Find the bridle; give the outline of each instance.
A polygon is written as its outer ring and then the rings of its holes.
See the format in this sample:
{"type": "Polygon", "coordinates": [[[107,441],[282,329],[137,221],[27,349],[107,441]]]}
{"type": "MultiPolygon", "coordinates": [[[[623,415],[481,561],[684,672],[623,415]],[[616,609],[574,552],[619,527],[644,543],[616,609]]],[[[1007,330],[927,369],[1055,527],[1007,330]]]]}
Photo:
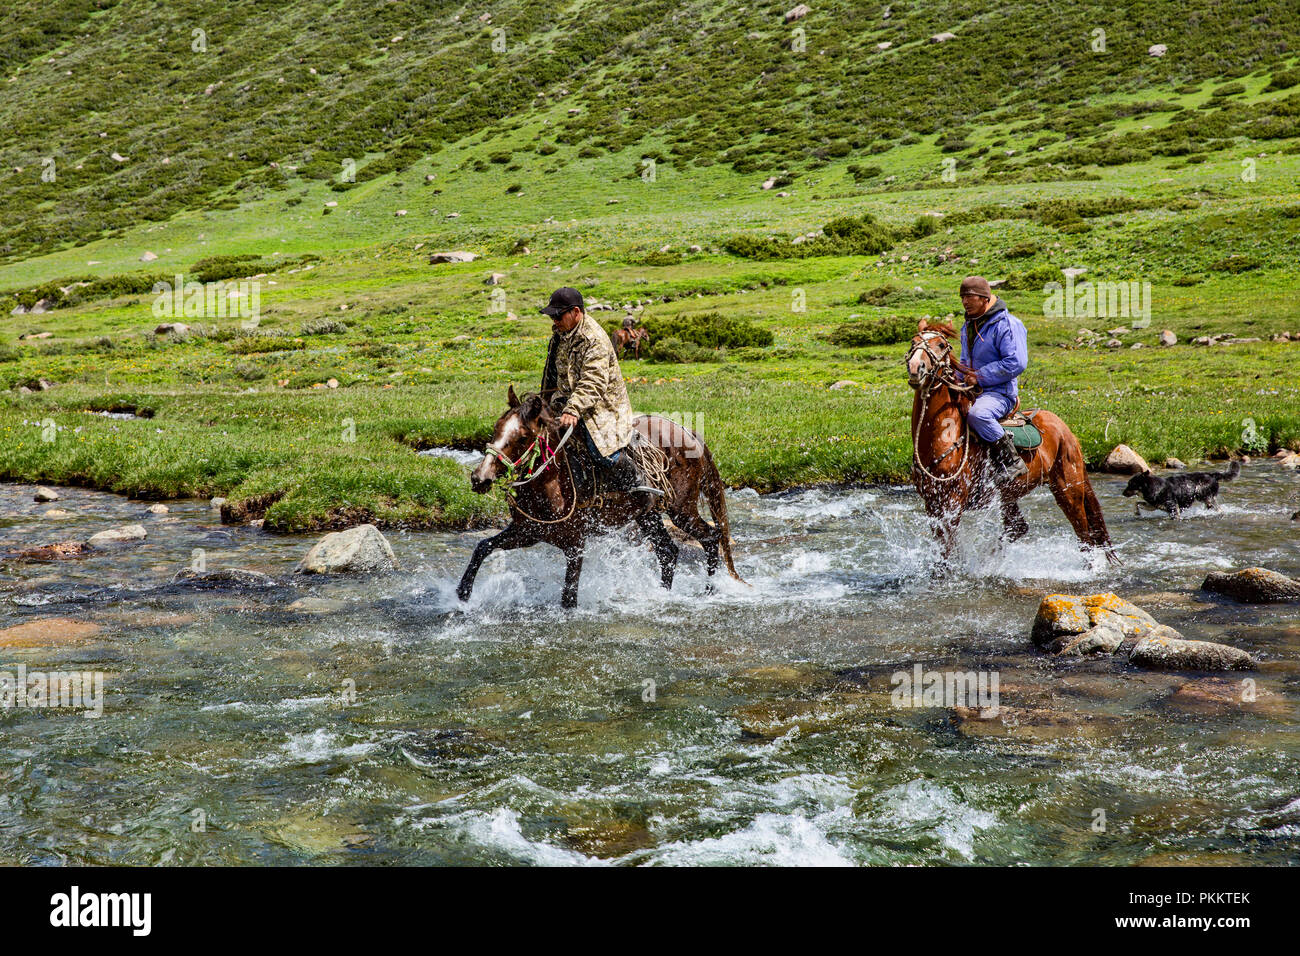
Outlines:
{"type": "MultiPolygon", "coordinates": [[[[571,426],[552,449],[545,428],[538,434],[519,457],[513,461],[500,449],[490,443],[485,446],[485,453],[494,457],[505,466],[510,489],[517,488],[529,484],[547,471],[556,460],[571,436],[576,426],[571,426]],[[516,470],[522,465],[526,472],[523,478],[515,479],[516,470]]],[[[571,518],[577,506],[576,482],[573,477],[571,466],[566,456],[564,463],[569,480],[572,502],[568,511],[561,519],[541,519],[529,514],[519,504],[514,490],[507,490],[506,495],[508,505],[529,520],[543,524],[560,523],[571,518]]]]}
{"type": "MultiPolygon", "coordinates": [[[[919,333],[920,343],[914,344],[905,357],[904,364],[909,370],[913,356],[919,351],[923,351],[931,360],[931,364],[914,386],[919,392],[923,409],[933,393],[943,385],[958,393],[971,393],[979,387],[957,382],[944,375],[943,370],[952,368],[951,361],[953,350],[945,333],[928,330],[919,333]],[[931,344],[936,338],[942,347],[936,351],[931,344]]],[[[969,457],[970,433],[968,428],[963,429],[962,443],[952,446],[931,465],[936,467],[960,446],[962,450],[962,458],[956,470],[947,476],[939,476],[932,473],[919,458],[919,440],[924,419],[924,414],[918,416],[913,439],[913,465],[934,482],[943,483],[954,480],[961,476],[969,457]]]]}

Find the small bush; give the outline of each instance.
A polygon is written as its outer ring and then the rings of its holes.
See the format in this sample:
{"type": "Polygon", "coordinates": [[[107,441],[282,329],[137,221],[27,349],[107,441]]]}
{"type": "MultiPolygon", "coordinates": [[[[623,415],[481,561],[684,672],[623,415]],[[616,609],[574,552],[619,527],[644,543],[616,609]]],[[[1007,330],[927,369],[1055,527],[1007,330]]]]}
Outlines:
{"type": "Polygon", "coordinates": [[[1018,290],[1040,290],[1049,282],[1062,282],[1064,277],[1060,269],[1053,266],[1044,266],[1021,273],[1014,273],[1008,276],[1004,288],[1018,290]]]}
{"type": "Polygon", "coordinates": [[[1022,242],[1011,247],[1004,252],[1004,258],[1011,259],[1029,258],[1035,255],[1039,252],[1039,247],[1034,242],[1022,242]]]}
{"type": "Polygon", "coordinates": [[[1269,84],[1264,88],[1264,92],[1273,92],[1292,88],[1300,84],[1300,69],[1285,71],[1273,75],[1269,84]]]}
{"type": "Polygon", "coordinates": [[[896,316],[881,320],[845,322],[826,335],[826,340],[837,346],[854,348],[878,345],[895,344],[909,341],[915,333],[918,321],[913,318],[896,316]]]}
{"type": "Polygon", "coordinates": [[[1260,260],[1252,257],[1241,255],[1232,255],[1212,263],[1209,267],[1212,271],[1227,272],[1233,274],[1238,274],[1260,268],[1265,264],[1260,260]]]}
{"type": "Polygon", "coordinates": [[[254,354],[280,351],[299,350],[305,347],[304,342],[293,340],[287,340],[282,337],[253,335],[255,336],[241,336],[231,341],[228,347],[233,354],[254,354]]]}
{"type": "Polygon", "coordinates": [[[343,321],[327,317],[308,320],[302,324],[300,334],[304,336],[342,334],[348,332],[348,325],[343,321]]]}
{"type": "Polygon", "coordinates": [[[682,342],[712,349],[724,347],[730,348],[748,346],[766,347],[772,344],[774,337],[771,331],[754,325],[749,320],[723,316],[716,312],[664,319],[646,318],[644,324],[652,337],[652,345],[655,340],[676,339],[682,342]]]}
{"type": "Polygon", "coordinates": [[[694,343],[683,341],[676,337],[669,337],[651,341],[649,347],[643,353],[648,361],[660,363],[687,363],[721,361],[721,355],[717,350],[703,347],[694,343]]]}

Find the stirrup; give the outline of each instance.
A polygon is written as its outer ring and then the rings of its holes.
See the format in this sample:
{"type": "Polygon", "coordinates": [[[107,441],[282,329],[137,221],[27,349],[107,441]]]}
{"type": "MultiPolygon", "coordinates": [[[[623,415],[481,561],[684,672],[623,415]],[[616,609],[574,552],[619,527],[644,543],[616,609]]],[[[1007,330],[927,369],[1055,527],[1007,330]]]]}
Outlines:
{"type": "Polygon", "coordinates": [[[661,489],[656,488],[645,485],[638,485],[631,489],[631,493],[646,493],[654,496],[663,497],[664,493],[661,489]]]}

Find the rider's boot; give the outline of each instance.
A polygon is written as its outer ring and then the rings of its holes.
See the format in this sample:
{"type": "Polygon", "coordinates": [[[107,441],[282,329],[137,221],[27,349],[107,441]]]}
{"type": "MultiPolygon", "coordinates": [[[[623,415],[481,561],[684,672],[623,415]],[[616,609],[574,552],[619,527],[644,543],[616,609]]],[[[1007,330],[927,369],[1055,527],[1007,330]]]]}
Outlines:
{"type": "Polygon", "coordinates": [[[994,482],[999,485],[1003,485],[1028,474],[1028,468],[1016,449],[1011,434],[1004,433],[996,442],[986,444],[993,469],[994,482]]]}
{"type": "Polygon", "coordinates": [[[661,490],[650,485],[643,478],[630,451],[625,448],[618,455],[617,459],[609,464],[607,472],[612,490],[633,493],[643,493],[658,497],[664,495],[661,490]]]}

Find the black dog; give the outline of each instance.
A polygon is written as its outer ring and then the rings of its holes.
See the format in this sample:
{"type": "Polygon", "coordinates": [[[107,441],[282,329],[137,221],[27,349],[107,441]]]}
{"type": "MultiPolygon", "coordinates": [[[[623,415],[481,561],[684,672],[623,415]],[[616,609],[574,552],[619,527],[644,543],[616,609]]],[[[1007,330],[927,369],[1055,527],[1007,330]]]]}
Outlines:
{"type": "MultiPolygon", "coordinates": [[[[1240,462],[1232,461],[1227,472],[1198,472],[1172,475],[1166,478],[1155,476],[1148,470],[1132,477],[1123,493],[1126,498],[1140,494],[1145,500],[1145,506],[1152,510],[1166,510],[1171,517],[1181,517],[1181,509],[1199,501],[1205,503],[1208,508],[1217,508],[1216,497],[1219,492],[1219,481],[1232,481],[1240,472],[1240,462]]],[[[1140,515],[1143,504],[1135,504],[1135,514],[1140,515]]]]}

